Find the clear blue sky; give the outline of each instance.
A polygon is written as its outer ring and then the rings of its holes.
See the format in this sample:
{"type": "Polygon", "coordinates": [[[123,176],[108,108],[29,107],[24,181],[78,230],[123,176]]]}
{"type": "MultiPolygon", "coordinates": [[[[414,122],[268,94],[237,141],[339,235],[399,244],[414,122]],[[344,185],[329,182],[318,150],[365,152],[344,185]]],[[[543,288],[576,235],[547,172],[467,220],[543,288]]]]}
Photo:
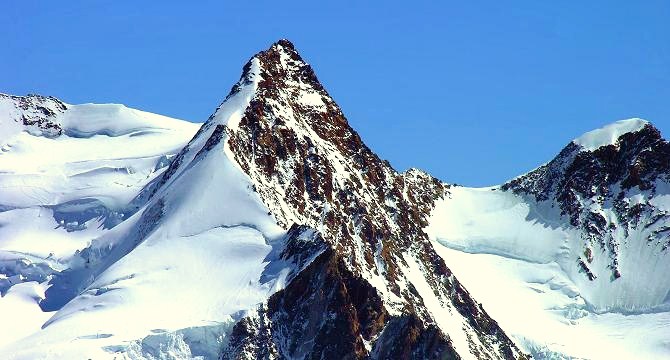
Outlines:
{"type": "Polygon", "coordinates": [[[616,120],[639,116],[654,122],[666,136],[670,135],[670,1],[443,1],[439,2],[299,1],[106,1],[76,0],[62,1],[5,1],[0,7],[0,92],[23,94],[32,92],[59,97],[69,103],[113,102],[193,121],[204,121],[229,91],[249,57],[281,37],[292,40],[368,145],[400,170],[413,166],[423,168],[443,180],[474,186],[496,184],[531,169],[553,157],[568,141],[584,132],[616,120]]]}

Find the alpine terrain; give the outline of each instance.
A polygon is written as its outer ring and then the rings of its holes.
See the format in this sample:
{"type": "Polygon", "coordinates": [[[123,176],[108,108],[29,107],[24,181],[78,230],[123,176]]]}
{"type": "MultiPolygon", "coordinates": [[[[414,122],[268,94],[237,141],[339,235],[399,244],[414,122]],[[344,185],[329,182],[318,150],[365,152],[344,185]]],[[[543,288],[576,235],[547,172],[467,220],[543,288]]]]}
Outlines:
{"type": "Polygon", "coordinates": [[[53,97],[0,95],[0,357],[4,359],[554,359],[670,358],[670,159],[670,145],[651,124],[641,119],[622,120],[574,139],[553,160],[502,185],[486,188],[469,188],[445,183],[416,168],[399,173],[367,147],[291,43],[282,39],[246,62],[240,79],[206,122],[196,124],[111,104],[69,105],[53,97]]]}

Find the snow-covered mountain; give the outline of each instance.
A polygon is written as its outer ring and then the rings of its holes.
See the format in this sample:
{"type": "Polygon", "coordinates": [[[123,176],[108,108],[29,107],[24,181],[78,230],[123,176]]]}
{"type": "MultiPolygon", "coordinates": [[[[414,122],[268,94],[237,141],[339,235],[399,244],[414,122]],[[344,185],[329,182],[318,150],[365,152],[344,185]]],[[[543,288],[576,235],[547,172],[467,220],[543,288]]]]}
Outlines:
{"type": "Polygon", "coordinates": [[[364,144],[308,65],[287,40],[281,40],[248,60],[240,79],[210,118],[201,126],[115,105],[68,105],[52,97],[0,95],[0,306],[4,320],[0,326],[1,358],[254,359],[293,358],[450,359],[593,358],[670,356],[665,335],[670,331],[668,257],[669,145],[651,125],[638,119],[620,122],[575,139],[552,162],[500,186],[479,190],[446,184],[417,169],[399,173],[364,144]]]}
{"type": "Polygon", "coordinates": [[[465,283],[512,335],[522,336],[533,354],[558,352],[566,356],[584,358],[657,358],[670,357],[668,338],[670,331],[670,255],[668,248],[670,241],[670,145],[650,123],[639,119],[631,119],[617,122],[585,134],[569,143],[553,160],[500,186],[480,189],[453,187],[448,197],[438,202],[427,230],[433,240],[448,249],[437,249],[455,269],[455,274],[465,276],[465,283]],[[491,283],[503,284],[506,291],[517,288],[516,298],[522,305],[504,301],[490,287],[491,283]],[[466,274],[473,264],[492,271],[492,275],[477,277],[466,274]],[[531,320],[522,325],[517,322],[520,316],[531,320]]]}

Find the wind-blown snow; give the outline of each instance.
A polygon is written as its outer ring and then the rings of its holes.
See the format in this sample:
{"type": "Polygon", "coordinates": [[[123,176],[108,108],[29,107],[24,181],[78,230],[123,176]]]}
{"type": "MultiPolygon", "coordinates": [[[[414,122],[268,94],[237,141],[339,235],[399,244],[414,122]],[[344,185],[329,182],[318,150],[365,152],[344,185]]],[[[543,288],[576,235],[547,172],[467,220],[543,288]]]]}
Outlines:
{"type": "Polygon", "coordinates": [[[40,284],[31,281],[18,284],[12,287],[4,296],[0,298],[0,308],[2,316],[2,320],[0,323],[0,349],[4,346],[31,334],[43,324],[52,314],[40,311],[38,303],[44,296],[44,288],[47,284],[40,284]]]}
{"type": "Polygon", "coordinates": [[[603,127],[586,133],[572,141],[586,150],[593,151],[600,147],[608,145],[615,144],[619,137],[624,134],[638,131],[648,124],[647,121],[637,118],[632,118],[634,119],[621,120],[603,127]]]}

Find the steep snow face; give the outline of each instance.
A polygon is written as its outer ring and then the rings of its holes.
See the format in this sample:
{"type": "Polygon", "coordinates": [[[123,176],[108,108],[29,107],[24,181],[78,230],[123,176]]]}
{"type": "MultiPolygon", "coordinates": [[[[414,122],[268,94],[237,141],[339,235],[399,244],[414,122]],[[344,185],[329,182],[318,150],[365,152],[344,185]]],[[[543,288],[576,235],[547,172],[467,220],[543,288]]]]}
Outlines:
{"type": "MultiPolygon", "coordinates": [[[[432,238],[447,247],[470,253],[494,254],[539,264],[556,263],[578,288],[589,309],[598,312],[614,311],[628,313],[643,312],[668,308],[670,282],[663,274],[670,270],[670,255],[660,244],[649,240],[657,229],[668,225],[656,224],[645,227],[612,233],[612,240],[619,244],[616,253],[617,265],[621,275],[617,278],[612,275],[612,260],[608,251],[589,241],[591,237],[580,229],[569,225],[569,220],[547,202],[538,203],[496,188],[475,189],[455,187],[451,190],[449,199],[438,203],[433,214],[433,220],[427,230],[432,238]]],[[[613,219],[616,214],[608,213],[613,219]]]]}
{"type": "Polygon", "coordinates": [[[582,147],[583,149],[592,151],[604,146],[616,144],[617,140],[624,134],[629,133],[636,132],[640,130],[645,126],[649,124],[647,121],[637,118],[621,120],[603,127],[586,133],[572,141],[576,144],[582,147]]]}
{"type": "Polygon", "coordinates": [[[533,355],[541,358],[553,356],[603,358],[629,353],[630,357],[651,358],[667,356],[666,340],[653,334],[669,332],[668,311],[670,307],[670,281],[666,275],[670,270],[668,199],[670,195],[670,146],[650,124],[630,121],[628,131],[622,131],[620,122],[608,127],[608,135],[599,130],[586,134],[584,139],[621,133],[617,138],[592,150],[572,142],[552,161],[501,186],[479,189],[452,187],[447,198],[437,202],[426,230],[434,242],[447,248],[437,250],[454,269],[456,275],[465,279],[465,283],[510,333],[533,355]],[[492,282],[510,286],[509,295],[503,302],[492,282]],[[622,333],[621,326],[625,323],[638,327],[622,333]],[[520,325],[518,321],[520,317],[533,319],[520,325]],[[620,336],[626,339],[626,346],[621,347],[620,336]]]}
{"type": "Polygon", "coordinates": [[[242,118],[252,98],[256,93],[261,76],[260,62],[258,58],[252,58],[246,66],[245,66],[242,79],[237,83],[231,91],[231,93],[217,109],[207,122],[210,123],[215,123],[218,125],[224,125],[231,129],[237,129],[242,118]]]}

